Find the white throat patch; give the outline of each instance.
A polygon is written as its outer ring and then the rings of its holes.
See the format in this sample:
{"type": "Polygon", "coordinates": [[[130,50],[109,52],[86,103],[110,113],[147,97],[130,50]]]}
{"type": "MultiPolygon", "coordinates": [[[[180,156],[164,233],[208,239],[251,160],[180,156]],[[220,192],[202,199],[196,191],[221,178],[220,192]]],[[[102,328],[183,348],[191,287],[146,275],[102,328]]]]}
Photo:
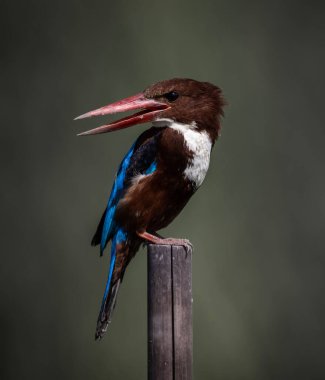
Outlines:
{"type": "Polygon", "coordinates": [[[208,170],[210,161],[210,156],[212,145],[210,138],[207,132],[203,131],[198,131],[196,123],[186,124],[178,123],[170,119],[158,119],[152,123],[156,127],[167,126],[175,130],[182,134],[187,147],[193,155],[193,157],[189,162],[184,172],[184,176],[193,182],[194,182],[197,188],[202,184],[208,170]]]}

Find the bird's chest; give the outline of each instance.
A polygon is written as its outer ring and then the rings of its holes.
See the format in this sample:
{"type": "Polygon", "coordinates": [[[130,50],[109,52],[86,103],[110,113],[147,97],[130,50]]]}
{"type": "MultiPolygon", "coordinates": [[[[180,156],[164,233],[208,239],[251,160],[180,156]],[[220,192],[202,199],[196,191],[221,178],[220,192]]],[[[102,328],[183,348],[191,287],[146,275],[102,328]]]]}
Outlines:
{"type": "Polygon", "coordinates": [[[166,137],[168,147],[165,151],[170,159],[175,161],[170,163],[178,168],[179,174],[192,183],[196,189],[201,185],[205,177],[209,167],[212,144],[209,135],[204,131],[197,130],[191,126],[175,123],[173,123],[166,132],[166,137]]]}
{"type": "Polygon", "coordinates": [[[205,177],[209,167],[211,150],[211,142],[208,135],[204,132],[200,132],[190,131],[189,133],[185,133],[184,136],[185,143],[188,147],[189,151],[192,153],[192,157],[188,161],[184,174],[186,178],[195,183],[196,187],[199,187],[202,183],[205,177]]]}

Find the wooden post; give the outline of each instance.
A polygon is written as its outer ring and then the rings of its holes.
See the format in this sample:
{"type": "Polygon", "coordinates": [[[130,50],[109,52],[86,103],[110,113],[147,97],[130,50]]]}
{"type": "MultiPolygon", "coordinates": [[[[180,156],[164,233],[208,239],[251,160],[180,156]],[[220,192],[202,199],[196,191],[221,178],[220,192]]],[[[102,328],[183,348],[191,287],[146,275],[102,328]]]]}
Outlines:
{"type": "Polygon", "coordinates": [[[192,380],[193,353],[192,345],[192,251],[186,252],[185,248],[180,246],[158,245],[149,244],[148,249],[148,380],[192,380]]]}

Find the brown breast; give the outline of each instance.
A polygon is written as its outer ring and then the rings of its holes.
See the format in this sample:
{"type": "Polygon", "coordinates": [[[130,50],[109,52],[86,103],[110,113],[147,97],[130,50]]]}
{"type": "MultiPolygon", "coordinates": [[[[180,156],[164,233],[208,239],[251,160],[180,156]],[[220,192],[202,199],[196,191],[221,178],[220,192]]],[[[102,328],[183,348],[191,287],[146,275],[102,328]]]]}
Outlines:
{"type": "Polygon", "coordinates": [[[157,160],[157,168],[155,172],[149,175],[135,177],[132,184],[121,201],[119,202],[116,213],[116,220],[128,230],[136,230],[140,231],[144,230],[155,231],[165,227],[178,215],[195,191],[193,184],[184,177],[184,171],[192,154],[187,148],[182,135],[170,128],[166,128],[161,135],[159,145],[157,160]]]}

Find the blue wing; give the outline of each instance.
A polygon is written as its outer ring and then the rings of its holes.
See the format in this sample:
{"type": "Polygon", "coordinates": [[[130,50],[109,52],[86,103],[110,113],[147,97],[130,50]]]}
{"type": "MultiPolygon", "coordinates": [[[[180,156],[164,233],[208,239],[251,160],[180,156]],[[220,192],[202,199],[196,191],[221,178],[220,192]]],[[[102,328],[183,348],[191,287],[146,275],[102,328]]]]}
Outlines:
{"type": "Polygon", "coordinates": [[[157,146],[161,130],[162,129],[152,128],[142,134],[132,146],[123,159],[119,167],[110,195],[107,206],[99,224],[96,232],[92,240],[92,245],[96,245],[100,244],[100,253],[102,255],[105,248],[110,239],[112,239],[118,228],[115,222],[115,212],[118,203],[129,186],[133,177],[139,174],[150,174],[156,170],[156,166],[157,146]]]}
{"type": "Polygon", "coordinates": [[[92,241],[92,245],[100,244],[100,254],[102,255],[107,243],[112,239],[111,250],[110,265],[109,272],[102,304],[101,313],[105,310],[105,306],[108,301],[108,296],[111,288],[111,284],[116,260],[116,248],[118,244],[126,242],[128,237],[127,231],[117,224],[115,218],[116,208],[120,200],[129,186],[133,177],[139,174],[143,174],[147,175],[152,173],[156,170],[157,166],[156,162],[157,144],[160,132],[153,128],[142,134],[132,146],[123,159],[119,167],[111,192],[106,209],[99,224],[95,235],[92,241]]]}
{"type": "Polygon", "coordinates": [[[124,189],[125,191],[124,184],[125,180],[128,167],[129,167],[132,155],[133,155],[135,143],[128,152],[124,158],[121,163],[114,182],[106,210],[105,217],[101,234],[100,247],[100,251],[101,255],[102,255],[107,243],[112,237],[115,231],[116,226],[114,222],[114,218],[116,207],[119,201],[124,189]]]}

